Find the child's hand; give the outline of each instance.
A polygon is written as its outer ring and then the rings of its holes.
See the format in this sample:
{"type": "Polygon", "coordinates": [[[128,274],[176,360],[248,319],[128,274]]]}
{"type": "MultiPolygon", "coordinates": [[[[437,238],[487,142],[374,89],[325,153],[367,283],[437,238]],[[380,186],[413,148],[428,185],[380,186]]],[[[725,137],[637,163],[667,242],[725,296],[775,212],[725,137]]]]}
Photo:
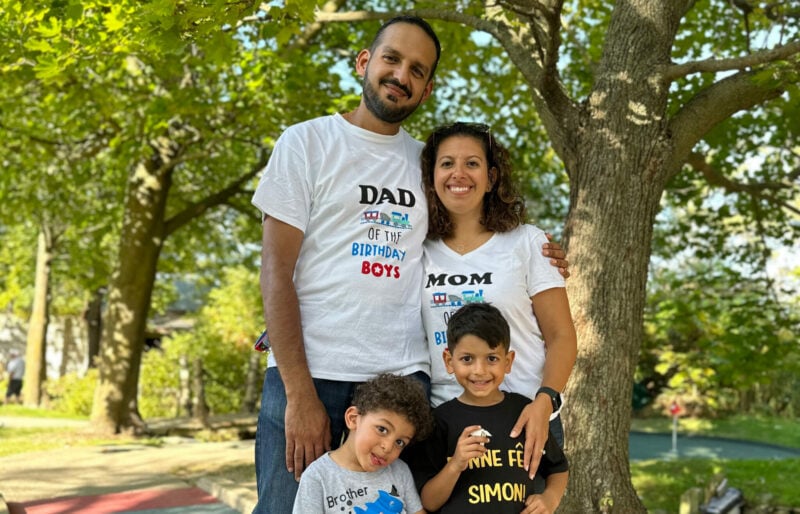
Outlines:
{"type": "Polygon", "coordinates": [[[459,472],[463,472],[467,467],[471,459],[481,457],[486,451],[485,444],[491,440],[487,437],[470,435],[471,432],[482,429],[479,425],[473,425],[465,428],[459,438],[454,454],[447,465],[451,466],[459,472]]]}
{"type": "Polygon", "coordinates": [[[545,497],[540,494],[535,494],[527,497],[524,508],[521,512],[521,514],[553,514],[555,511],[558,505],[552,506],[548,504],[545,497]]]}

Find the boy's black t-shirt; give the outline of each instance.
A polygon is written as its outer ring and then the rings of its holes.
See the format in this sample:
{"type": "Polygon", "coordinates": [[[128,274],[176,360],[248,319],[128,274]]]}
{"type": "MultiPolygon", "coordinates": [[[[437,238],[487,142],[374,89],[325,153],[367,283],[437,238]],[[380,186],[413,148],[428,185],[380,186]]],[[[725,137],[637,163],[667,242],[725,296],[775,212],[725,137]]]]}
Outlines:
{"type": "Polygon", "coordinates": [[[536,476],[532,481],[523,467],[525,433],[512,440],[509,435],[522,410],[532,400],[519,394],[506,392],[504,400],[494,406],[482,407],[467,405],[456,399],[447,402],[434,409],[435,429],[429,438],[409,448],[408,460],[417,486],[420,491],[425,483],[438,473],[454,453],[458,439],[466,426],[478,425],[492,433],[486,454],[480,459],[474,459],[460,477],[449,500],[438,512],[442,514],[467,514],[471,513],[518,514],[524,506],[525,499],[532,494],[540,493],[544,490],[545,478],[551,474],[568,471],[568,461],[552,434],[548,438],[536,476]]]}

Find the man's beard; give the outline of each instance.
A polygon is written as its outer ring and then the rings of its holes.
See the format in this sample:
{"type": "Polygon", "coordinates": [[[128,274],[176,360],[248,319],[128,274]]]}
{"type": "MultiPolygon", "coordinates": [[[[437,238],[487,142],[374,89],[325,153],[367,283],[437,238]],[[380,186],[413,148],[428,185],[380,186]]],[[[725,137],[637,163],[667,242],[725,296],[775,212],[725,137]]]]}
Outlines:
{"type": "Polygon", "coordinates": [[[368,71],[364,76],[362,83],[362,95],[367,109],[375,115],[380,120],[387,123],[400,123],[414,112],[421,102],[421,100],[415,105],[410,105],[403,107],[393,107],[388,101],[381,98],[379,92],[370,84],[368,71]]]}

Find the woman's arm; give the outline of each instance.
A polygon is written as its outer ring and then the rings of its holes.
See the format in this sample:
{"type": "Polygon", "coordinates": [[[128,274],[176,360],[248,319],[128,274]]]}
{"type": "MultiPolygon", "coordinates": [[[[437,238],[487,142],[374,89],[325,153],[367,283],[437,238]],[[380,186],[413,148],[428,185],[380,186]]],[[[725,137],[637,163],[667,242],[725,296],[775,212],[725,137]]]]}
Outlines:
{"type": "MultiPolygon", "coordinates": [[[[541,386],[545,386],[560,392],[564,390],[577,356],[577,340],[565,288],[551,288],[537,294],[531,298],[533,311],[541,328],[546,349],[546,355],[541,386]]],[[[525,467],[531,477],[535,474],[548,436],[549,418],[553,411],[551,399],[546,394],[538,394],[522,412],[510,435],[515,438],[524,430],[526,435],[524,459],[525,467]]]]}

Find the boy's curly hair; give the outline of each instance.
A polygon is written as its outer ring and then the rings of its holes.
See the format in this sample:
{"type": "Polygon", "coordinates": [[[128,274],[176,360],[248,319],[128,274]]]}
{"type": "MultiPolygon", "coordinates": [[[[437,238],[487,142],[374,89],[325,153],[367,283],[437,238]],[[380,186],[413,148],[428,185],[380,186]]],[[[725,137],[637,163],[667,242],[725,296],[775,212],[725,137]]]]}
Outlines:
{"type": "Polygon", "coordinates": [[[401,376],[388,373],[384,373],[358,386],[354,394],[352,405],[356,407],[360,414],[385,410],[397,413],[405,417],[415,427],[415,434],[412,441],[425,439],[429,434],[432,428],[433,420],[430,405],[423,386],[419,381],[409,376],[401,376]]]}

